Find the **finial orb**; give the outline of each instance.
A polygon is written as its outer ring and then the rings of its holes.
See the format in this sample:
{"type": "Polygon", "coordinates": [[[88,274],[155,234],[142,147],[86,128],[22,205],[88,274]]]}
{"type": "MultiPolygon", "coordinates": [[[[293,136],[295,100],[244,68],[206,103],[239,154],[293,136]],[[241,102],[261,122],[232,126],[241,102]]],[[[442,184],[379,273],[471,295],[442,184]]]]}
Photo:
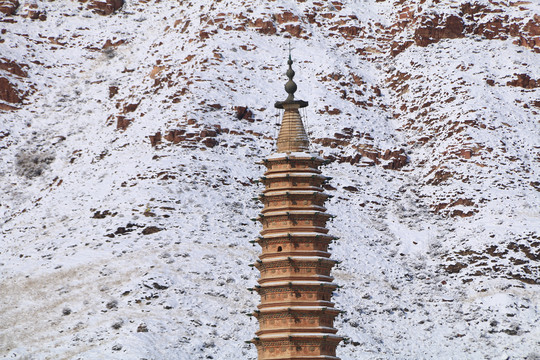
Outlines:
{"type": "Polygon", "coordinates": [[[291,81],[292,79],[295,75],[295,71],[291,68],[289,68],[286,73],[287,76],[291,81]]]}
{"type": "Polygon", "coordinates": [[[288,94],[292,95],[296,92],[297,88],[296,82],[295,84],[292,80],[289,80],[285,85],[285,89],[288,94]]]}

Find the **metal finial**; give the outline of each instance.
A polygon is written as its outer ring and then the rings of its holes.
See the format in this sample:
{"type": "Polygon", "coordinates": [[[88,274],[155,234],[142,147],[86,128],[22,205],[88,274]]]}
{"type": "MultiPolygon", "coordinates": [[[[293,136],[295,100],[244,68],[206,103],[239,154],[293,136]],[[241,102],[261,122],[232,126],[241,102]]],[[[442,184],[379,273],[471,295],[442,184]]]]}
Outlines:
{"type": "Polygon", "coordinates": [[[288,63],[289,67],[286,73],[288,80],[285,86],[285,90],[288,94],[287,100],[283,101],[276,102],[275,107],[278,108],[283,108],[283,104],[299,104],[300,107],[305,107],[309,104],[307,102],[300,100],[294,100],[294,94],[297,90],[297,85],[293,80],[295,73],[292,67],[293,62],[291,54],[291,45],[289,39],[289,54],[288,63]]]}
{"type": "Polygon", "coordinates": [[[286,74],[289,79],[287,83],[285,85],[285,89],[288,94],[289,94],[286,100],[286,102],[290,102],[294,101],[294,93],[295,93],[297,89],[297,85],[296,84],[293,80],[295,73],[292,67],[293,62],[290,53],[288,63],[289,67],[286,73],[286,74]]]}

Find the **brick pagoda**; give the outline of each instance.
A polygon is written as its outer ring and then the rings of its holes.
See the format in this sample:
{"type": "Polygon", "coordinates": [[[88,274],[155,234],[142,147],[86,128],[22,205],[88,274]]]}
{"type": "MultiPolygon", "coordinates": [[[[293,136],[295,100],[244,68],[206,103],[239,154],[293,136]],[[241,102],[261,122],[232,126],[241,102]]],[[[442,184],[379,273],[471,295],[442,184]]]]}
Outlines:
{"type": "Polygon", "coordinates": [[[312,359],[336,359],[336,347],[342,339],[333,325],[335,317],[340,313],[331,301],[333,291],[337,288],[330,273],[336,261],[331,259],[328,250],[329,243],[336,238],[328,234],[326,224],[331,215],[327,214],[324,204],[329,195],[323,191],[323,184],[330,179],[320,173],[319,166],[325,162],[319,156],[309,153],[309,141],[298,109],[308,106],[308,102],[293,99],[297,87],[293,80],[292,60],[289,56],[288,81],[285,86],[289,98],[275,104],[276,109],[284,109],[281,127],[277,141],[277,151],[262,162],[268,168],[262,179],[265,189],[258,199],[265,205],[258,219],[264,228],[255,242],[261,246],[262,253],[254,265],[260,272],[260,278],[254,290],[261,296],[261,303],[253,315],[259,320],[260,329],[252,341],[257,347],[259,360],[312,359]]]}

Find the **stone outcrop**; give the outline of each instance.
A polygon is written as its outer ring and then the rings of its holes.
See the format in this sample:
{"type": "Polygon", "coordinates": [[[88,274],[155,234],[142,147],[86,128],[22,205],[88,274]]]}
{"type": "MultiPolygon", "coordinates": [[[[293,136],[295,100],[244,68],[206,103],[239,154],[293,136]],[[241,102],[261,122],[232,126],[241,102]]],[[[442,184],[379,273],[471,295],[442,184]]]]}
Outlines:
{"type": "Polygon", "coordinates": [[[9,103],[18,104],[22,102],[22,99],[17,90],[10,82],[7,78],[3,77],[0,77],[0,100],[4,101],[9,103]]]}
{"type": "Polygon", "coordinates": [[[531,78],[529,75],[525,74],[516,74],[517,78],[508,82],[507,83],[508,86],[512,86],[519,87],[526,89],[532,89],[536,88],[540,86],[540,79],[536,80],[531,78]]]}
{"type": "Polygon", "coordinates": [[[91,0],[88,5],[88,9],[92,10],[96,13],[100,15],[109,15],[120,9],[124,4],[124,0],[91,0]]]}
{"type": "Polygon", "coordinates": [[[21,16],[28,18],[32,20],[36,20],[45,21],[47,18],[45,10],[41,9],[40,10],[40,5],[37,4],[39,3],[28,3],[23,6],[23,7],[21,11],[19,12],[21,16]]]}
{"type": "Polygon", "coordinates": [[[0,0],[0,12],[6,15],[13,15],[19,6],[20,5],[18,1],[19,0],[0,0]]]}
{"type": "Polygon", "coordinates": [[[414,39],[418,46],[425,46],[437,42],[442,39],[452,39],[464,37],[464,25],[463,21],[460,17],[453,15],[442,17],[439,15],[427,16],[422,18],[420,22],[422,24],[415,30],[414,39]]]}
{"type": "Polygon", "coordinates": [[[18,88],[16,80],[22,80],[28,77],[27,69],[28,65],[24,64],[20,64],[12,60],[5,58],[0,58],[0,100],[7,103],[0,103],[0,110],[17,110],[25,98],[32,90],[22,91],[18,88]]]}
{"type": "Polygon", "coordinates": [[[28,76],[27,72],[22,68],[27,67],[27,65],[21,65],[17,63],[14,61],[4,58],[0,58],[0,70],[3,70],[20,77],[26,77],[28,76]]]}

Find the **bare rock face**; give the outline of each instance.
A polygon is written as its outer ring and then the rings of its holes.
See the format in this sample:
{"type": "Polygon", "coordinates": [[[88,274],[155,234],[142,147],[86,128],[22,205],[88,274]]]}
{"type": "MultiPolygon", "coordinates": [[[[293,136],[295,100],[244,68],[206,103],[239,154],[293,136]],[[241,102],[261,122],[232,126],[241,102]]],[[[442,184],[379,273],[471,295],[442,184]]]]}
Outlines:
{"type": "MultiPolygon", "coordinates": [[[[13,104],[21,104],[27,93],[22,93],[13,83],[13,78],[24,78],[28,77],[27,69],[28,65],[15,62],[6,58],[0,58],[0,101],[13,104]]],[[[19,108],[6,104],[0,104],[0,110],[15,110],[19,108]]]]}
{"type": "Polygon", "coordinates": [[[0,0],[0,12],[5,14],[8,15],[13,15],[16,10],[19,6],[20,5],[18,1],[19,0],[0,0]]]}
{"type": "Polygon", "coordinates": [[[260,18],[254,21],[250,22],[250,26],[254,27],[259,32],[266,35],[272,35],[274,34],[278,31],[271,20],[266,21],[260,18]]]}
{"type": "Polygon", "coordinates": [[[511,81],[507,82],[507,85],[510,86],[521,87],[525,89],[532,89],[536,88],[540,86],[540,78],[539,80],[531,79],[529,75],[525,74],[516,74],[517,78],[511,81]]]}
{"type": "Polygon", "coordinates": [[[421,23],[420,27],[416,29],[414,39],[418,46],[426,46],[432,43],[435,43],[442,39],[452,39],[464,37],[464,24],[462,19],[458,16],[452,15],[442,18],[438,15],[431,17],[423,17],[421,23]]]}
{"type": "Polygon", "coordinates": [[[109,15],[118,10],[123,6],[125,0],[91,0],[88,5],[88,9],[92,9],[96,13],[102,15],[109,15]]]}
{"type": "Polygon", "coordinates": [[[45,21],[47,17],[46,14],[45,10],[41,9],[40,10],[40,5],[37,4],[39,3],[28,3],[26,4],[25,4],[20,12],[22,16],[30,19],[35,20],[45,21]]]}
{"type": "Polygon", "coordinates": [[[0,78],[0,100],[2,100],[6,102],[17,104],[22,102],[22,100],[18,93],[18,92],[15,87],[11,84],[7,78],[1,77],[0,78]]]}
{"type": "Polygon", "coordinates": [[[0,58],[0,70],[4,70],[14,75],[16,75],[22,77],[26,77],[28,76],[27,72],[22,68],[27,67],[29,66],[25,65],[21,65],[11,60],[4,58],[0,58]]]}

